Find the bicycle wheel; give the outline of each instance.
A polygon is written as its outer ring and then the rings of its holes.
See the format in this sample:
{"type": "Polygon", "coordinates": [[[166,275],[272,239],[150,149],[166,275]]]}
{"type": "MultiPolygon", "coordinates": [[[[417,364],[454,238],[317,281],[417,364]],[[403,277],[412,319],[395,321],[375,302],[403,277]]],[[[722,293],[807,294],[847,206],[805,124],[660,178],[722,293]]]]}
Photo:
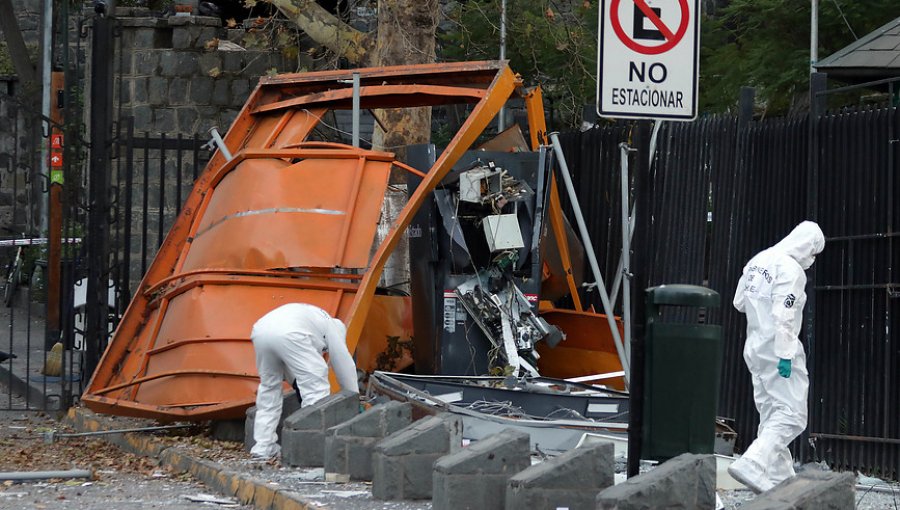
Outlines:
{"type": "Polygon", "coordinates": [[[21,259],[17,258],[15,262],[10,265],[7,271],[6,279],[4,287],[3,296],[4,303],[6,307],[11,307],[20,278],[22,264],[21,259]]]}

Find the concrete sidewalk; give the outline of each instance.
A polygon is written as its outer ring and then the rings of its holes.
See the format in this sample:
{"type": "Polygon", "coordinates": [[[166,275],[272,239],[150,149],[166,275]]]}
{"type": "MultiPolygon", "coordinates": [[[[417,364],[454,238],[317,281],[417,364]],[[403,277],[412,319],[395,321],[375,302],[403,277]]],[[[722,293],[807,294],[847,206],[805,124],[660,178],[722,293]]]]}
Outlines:
{"type": "MultiPolygon", "coordinates": [[[[204,435],[177,436],[173,435],[157,435],[150,432],[105,435],[101,437],[128,452],[157,459],[160,466],[178,473],[187,473],[223,495],[236,497],[242,504],[251,504],[259,510],[289,510],[329,508],[363,510],[389,509],[400,510],[423,510],[432,508],[430,501],[384,501],[372,499],[371,483],[347,483],[325,482],[322,468],[288,468],[279,464],[251,460],[241,444],[214,440],[204,435]]],[[[66,420],[75,430],[86,431],[111,430],[156,425],[147,420],[99,415],[80,407],[74,407],[68,410],[66,420]]]]}

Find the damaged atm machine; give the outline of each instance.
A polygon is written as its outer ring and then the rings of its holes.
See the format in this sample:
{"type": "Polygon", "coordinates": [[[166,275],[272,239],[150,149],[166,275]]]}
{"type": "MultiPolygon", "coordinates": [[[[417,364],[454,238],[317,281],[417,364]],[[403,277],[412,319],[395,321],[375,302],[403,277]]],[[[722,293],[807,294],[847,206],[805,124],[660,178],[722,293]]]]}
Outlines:
{"type": "MultiPolygon", "coordinates": [[[[583,309],[576,289],[581,285],[585,252],[562,213],[553,176],[553,153],[548,146],[534,151],[467,151],[413,216],[409,229],[411,292],[414,329],[415,375],[375,372],[369,379],[374,391],[410,403],[430,413],[448,411],[462,417],[466,438],[477,440],[509,427],[527,432],[543,452],[562,452],[575,446],[588,434],[601,435],[624,454],[629,404],[620,361],[607,316],[583,309]],[[566,309],[555,305],[571,302],[574,306],[566,309]]],[[[425,169],[434,163],[431,146],[417,146],[406,152],[412,165],[425,169]]],[[[408,177],[409,193],[414,193],[418,183],[415,176],[408,177]]]]}
{"type": "MultiPolygon", "coordinates": [[[[418,374],[467,375],[540,375],[538,343],[554,349],[566,335],[538,314],[543,268],[540,250],[551,171],[549,154],[545,149],[535,152],[502,152],[468,151],[435,189],[432,198],[424,203],[412,221],[409,229],[411,286],[415,332],[415,367],[418,374]]],[[[433,164],[427,157],[434,153],[427,147],[418,147],[411,154],[416,166],[427,168],[433,164]]],[[[410,182],[410,192],[414,191],[416,183],[410,182]]]]}

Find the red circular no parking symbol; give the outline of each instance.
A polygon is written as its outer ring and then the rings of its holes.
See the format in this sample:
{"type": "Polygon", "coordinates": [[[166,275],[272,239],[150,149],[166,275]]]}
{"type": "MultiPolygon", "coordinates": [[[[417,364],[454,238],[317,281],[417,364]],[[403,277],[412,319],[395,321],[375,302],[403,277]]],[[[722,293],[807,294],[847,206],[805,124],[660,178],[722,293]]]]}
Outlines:
{"type": "Polygon", "coordinates": [[[646,0],[612,0],[610,10],[610,21],[614,31],[623,44],[632,50],[642,54],[651,55],[658,55],[671,49],[681,41],[688,28],[690,15],[687,0],[677,0],[681,11],[679,25],[674,31],[666,25],[651,7],[647,4],[646,0]],[[656,28],[664,36],[664,42],[657,45],[647,45],[637,42],[635,37],[628,35],[623,28],[619,13],[619,7],[623,1],[627,4],[633,3],[640,11],[656,28]]]}

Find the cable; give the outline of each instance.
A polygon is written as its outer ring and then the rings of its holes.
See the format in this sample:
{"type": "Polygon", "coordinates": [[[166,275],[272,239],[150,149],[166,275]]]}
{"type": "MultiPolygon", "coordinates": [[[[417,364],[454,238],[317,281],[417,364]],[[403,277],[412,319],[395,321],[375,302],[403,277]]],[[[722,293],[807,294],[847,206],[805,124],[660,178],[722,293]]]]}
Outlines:
{"type": "Polygon", "coordinates": [[[854,38],[855,40],[859,39],[852,28],[844,13],[842,9],[836,0],[832,0],[837,9],[854,38]]]}
{"type": "Polygon", "coordinates": [[[521,418],[535,418],[526,412],[521,408],[513,405],[511,401],[492,401],[478,400],[464,407],[466,408],[486,414],[497,416],[503,416],[521,418]]]}
{"type": "Polygon", "coordinates": [[[871,485],[867,491],[856,501],[857,508],[859,505],[865,498],[872,491],[875,485],[871,485]]]}
{"type": "MultiPolygon", "coordinates": [[[[341,134],[352,137],[354,133],[345,131],[326,122],[322,117],[315,114],[305,108],[301,110],[314,117],[318,120],[318,123],[341,134]]],[[[387,151],[408,146],[405,144],[399,145],[382,147],[378,150],[387,151]]],[[[367,143],[371,147],[375,147],[372,141],[361,136],[358,136],[360,140],[367,143]]]]}

